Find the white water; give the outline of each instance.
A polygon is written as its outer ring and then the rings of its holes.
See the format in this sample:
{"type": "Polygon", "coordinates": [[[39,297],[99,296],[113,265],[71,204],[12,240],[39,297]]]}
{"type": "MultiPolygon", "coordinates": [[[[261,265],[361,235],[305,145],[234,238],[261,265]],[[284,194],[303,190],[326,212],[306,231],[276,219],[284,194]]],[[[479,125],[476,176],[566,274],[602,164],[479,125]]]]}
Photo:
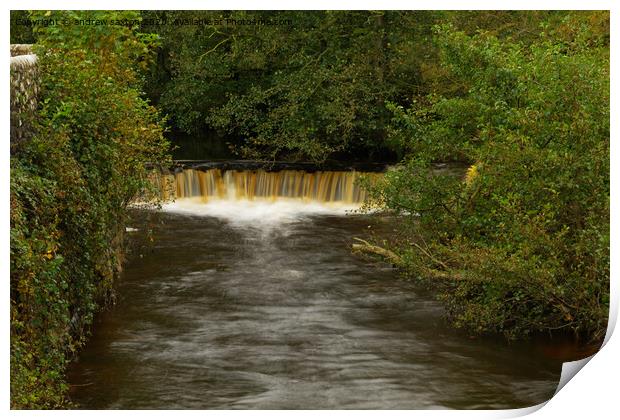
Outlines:
{"type": "Polygon", "coordinates": [[[222,219],[233,225],[247,225],[272,226],[299,221],[314,215],[345,215],[359,210],[361,205],[357,203],[302,201],[298,199],[291,199],[279,198],[275,200],[262,200],[258,199],[250,200],[211,200],[206,202],[198,198],[186,198],[178,199],[174,202],[164,204],[161,209],[166,212],[199,216],[208,216],[222,219]]]}

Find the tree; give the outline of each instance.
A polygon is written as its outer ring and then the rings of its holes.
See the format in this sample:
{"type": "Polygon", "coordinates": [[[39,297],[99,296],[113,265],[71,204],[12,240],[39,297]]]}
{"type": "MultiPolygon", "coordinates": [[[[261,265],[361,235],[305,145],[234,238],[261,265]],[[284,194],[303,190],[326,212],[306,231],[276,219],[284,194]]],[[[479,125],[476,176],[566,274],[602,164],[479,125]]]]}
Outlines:
{"type": "Polygon", "coordinates": [[[554,26],[546,25],[535,42],[502,40],[484,31],[470,36],[449,25],[437,26],[437,42],[443,64],[459,88],[447,94],[430,94],[409,108],[391,104],[394,115],[391,139],[408,152],[408,158],[396,169],[388,173],[382,186],[375,190],[375,199],[408,220],[410,230],[399,250],[408,270],[417,276],[444,279],[443,296],[455,325],[481,332],[500,331],[512,336],[538,331],[570,330],[599,340],[605,332],[609,299],[609,17],[605,12],[570,13],[554,26]],[[433,176],[432,161],[459,160],[471,165],[465,176],[433,176]]]}
{"type": "Polygon", "coordinates": [[[161,26],[159,32],[163,39],[161,64],[167,65],[164,71],[159,66],[152,77],[151,89],[155,99],[181,129],[195,133],[206,128],[221,130],[231,138],[238,153],[246,157],[290,160],[309,159],[319,161],[335,157],[385,156],[389,151],[384,138],[389,114],[384,104],[386,100],[406,100],[401,93],[421,84],[420,65],[424,43],[437,12],[305,12],[164,12],[167,23],[189,19],[200,19],[221,24],[175,26],[171,24],[161,26]],[[274,22],[278,24],[225,24],[231,22],[274,22]]]}

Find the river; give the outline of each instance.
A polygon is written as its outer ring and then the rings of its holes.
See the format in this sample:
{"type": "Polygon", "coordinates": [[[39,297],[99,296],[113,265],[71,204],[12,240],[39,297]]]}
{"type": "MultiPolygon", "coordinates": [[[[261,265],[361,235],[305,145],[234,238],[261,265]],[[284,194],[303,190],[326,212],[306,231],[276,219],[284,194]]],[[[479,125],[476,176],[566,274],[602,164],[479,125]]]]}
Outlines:
{"type": "Polygon", "coordinates": [[[138,246],[130,256],[119,283],[117,305],[97,318],[92,338],[70,369],[71,397],[83,409],[343,409],[518,408],[542,403],[553,395],[560,376],[562,359],[558,357],[557,344],[545,338],[511,343],[500,337],[474,338],[447,326],[443,309],[431,293],[402,278],[391,267],[353,255],[350,250],[351,237],[364,236],[372,223],[374,232],[395,228],[392,223],[357,214],[345,214],[342,207],[279,200],[264,202],[222,201],[214,203],[198,203],[182,200],[159,211],[136,210],[136,237],[143,237],[146,230],[153,231],[147,245],[138,246]]]}

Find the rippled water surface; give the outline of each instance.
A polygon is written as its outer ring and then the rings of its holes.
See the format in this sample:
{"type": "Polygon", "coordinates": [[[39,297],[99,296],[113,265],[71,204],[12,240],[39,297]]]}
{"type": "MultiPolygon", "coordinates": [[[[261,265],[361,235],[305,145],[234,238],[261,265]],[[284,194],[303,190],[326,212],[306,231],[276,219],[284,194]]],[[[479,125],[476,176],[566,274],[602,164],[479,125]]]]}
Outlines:
{"type": "Polygon", "coordinates": [[[264,224],[259,219],[237,218],[233,207],[227,217],[173,211],[159,215],[152,246],[132,254],[119,285],[117,305],[97,319],[94,335],[70,371],[72,398],[84,408],[299,409],[342,409],[515,408],[538,404],[552,397],[560,376],[561,361],[545,350],[551,347],[544,343],[507,343],[501,338],[473,339],[446,326],[441,307],[429,293],[402,279],[391,269],[350,255],[350,238],[364,234],[369,218],[318,213],[290,214],[281,220],[270,218],[267,209],[264,224]]]}

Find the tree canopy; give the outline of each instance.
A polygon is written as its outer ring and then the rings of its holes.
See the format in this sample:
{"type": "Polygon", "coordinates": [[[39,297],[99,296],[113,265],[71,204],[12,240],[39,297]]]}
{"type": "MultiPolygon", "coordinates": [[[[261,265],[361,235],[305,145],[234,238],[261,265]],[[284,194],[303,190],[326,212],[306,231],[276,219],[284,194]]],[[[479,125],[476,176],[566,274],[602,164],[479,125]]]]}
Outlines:
{"type": "Polygon", "coordinates": [[[393,116],[390,137],[406,151],[406,158],[387,175],[382,185],[375,189],[375,200],[409,220],[408,244],[399,245],[409,271],[418,277],[449,279],[443,295],[456,325],[479,331],[500,331],[513,336],[536,331],[571,329],[586,336],[602,338],[606,328],[609,299],[609,122],[609,38],[608,13],[569,13],[554,27],[543,25],[537,39],[527,42],[500,38],[486,31],[470,36],[448,24],[435,27],[441,63],[459,88],[453,92],[431,93],[408,107],[389,103],[393,116]],[[432,176],[433,161],[459,160],[471,165],[465,176],[432,176]]]}

